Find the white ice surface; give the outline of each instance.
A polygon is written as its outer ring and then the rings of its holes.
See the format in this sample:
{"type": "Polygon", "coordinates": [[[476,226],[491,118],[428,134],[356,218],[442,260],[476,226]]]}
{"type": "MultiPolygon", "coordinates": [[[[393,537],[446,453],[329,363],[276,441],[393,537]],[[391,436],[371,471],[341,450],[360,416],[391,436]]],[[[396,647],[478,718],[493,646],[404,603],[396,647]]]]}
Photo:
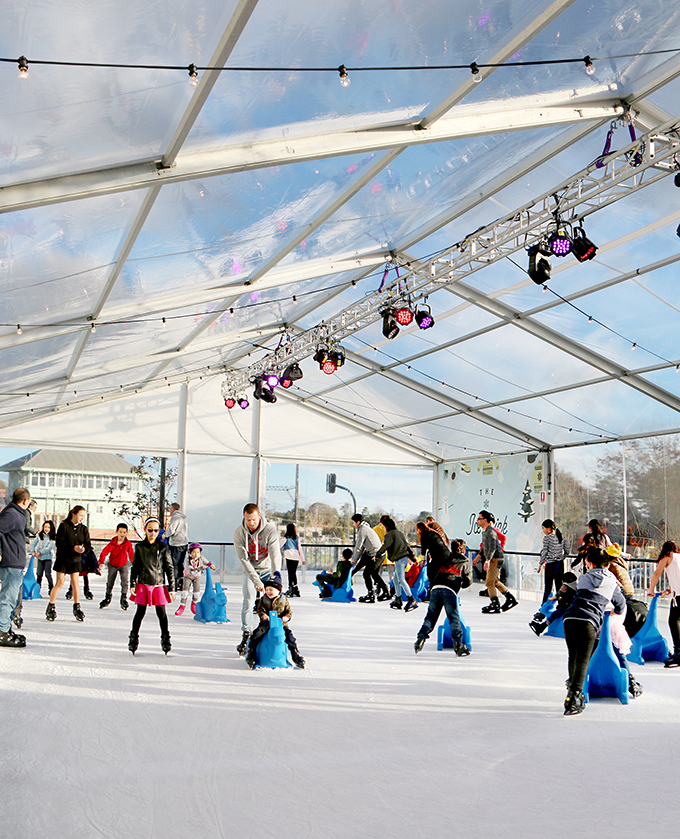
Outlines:
{"type": "Polygon", "coordinates": [[[437,652],[435,634],[416,658],[412,646],[426,606],[406,615],[382,605],[321,603],[309,583],[294,604],[293,628],[308,669],[250,671],[234,651],[239,639],[240,585],[229,585],[228,625],[203,625],[169,607],[173,650],[167,658],[161,653],[156,615],[149,609],[141,631],[139,652],[131,657],[126,645],[134,607],[122,613],[116,600],[102,611],[103,581],[93,582],[95,601],[84,603],[85,623],[74,621],[71,604],[59,597],[55,623],[44,620],[46,599],[24,603],[26,650],[0,649],[2,733],[0,752],[0,836],[15,839],[158,839],[244,837],[424,837],[523,837],[618,837],[674,836],[678,827],[676,754],[680,748],[680,672],[652,663],[633,667],[645,694],[624,707],[618,700],[593,700],[580,717],[562,717],[567,652],[562,639],[536,638],[526,625],[537,604],[523,603],[507,614],[483,616],[476,586],[463,593],[462,612],[472,631],[473,655],[458,660],[451,651],[437,652]]]}

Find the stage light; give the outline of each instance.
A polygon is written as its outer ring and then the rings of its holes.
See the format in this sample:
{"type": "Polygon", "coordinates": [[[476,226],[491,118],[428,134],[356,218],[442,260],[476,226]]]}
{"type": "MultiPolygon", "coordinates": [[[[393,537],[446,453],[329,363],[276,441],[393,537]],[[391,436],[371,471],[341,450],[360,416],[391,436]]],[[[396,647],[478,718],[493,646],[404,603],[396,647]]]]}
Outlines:
{"type": "Polygon", "coordinates": [[[281,386],[286,389],[292,386],[293,382],[303,378],[303,373],[298,363],[292,363],[286,368],[281,377],[281,386]]]}
{"type": "Polygon", "coordinates": [[[337,368],[342,367],[345,363],[345,351],[340,347],[336,350],[330,351],[328,356],[329,360],[333,362],[337,368]]]}
{"type": "Polygon", "coordinates": [[[582,226],[580,226],[573,231],[572,248],[572,252],[575,258],[580,262],[584,262],[593,259],[597,252],[597,247],[592,241],[588,239],[582,226]]]}
{"type": "Polygon", "coordinates": [[[249,407],[249,403],[248,399],[244,396],[240,398],[238,403],[241,409],[245,410],[249,407]]]}
{"type": "Polygon", "coordinates": [[[541,285],[549,281],[551,277],[551,265],[550,258],[543,253],[537,244],[528,249],[529,257],[529,265],[528,272],[529,276],[534,283],[541,285]]]}
{"type": "Polygon", "coordinates": [[[408,326],[413,322],[414,315],[411,309],[406,306],[403,306],[395,311],[394,316],[399,326],[408,326]]]}
{"type": "Polygon", "coordinates": [[[552,255],[560,257],[567,256],[572,250],[572,240],[564,226],[559,225],[548,237],[548,243],[552,255]]]}
{"type": "Polygon", "coordinates": [[[268,387],[272,390],[280,384],[280,380],[277,374],[270,373],[265,375],[264,379],[268,387]]]}
{"type": "Polygon", "coordinates": [[[276,402],[277,398],[273,391],[273,389],[267,382],[266,378],[261,376],[256,379],[253,395],[256,399],[272,404],[276,402]]]}
{"type": "Polygon", "coordinates": [[[337,367],[334,361],[330,358],[326,358],[326,360],[322,363],[320,368],[323,373],[327,375],[331,375],[337,371],[337,367]]]}
{"type": "Polygon", "coordinates": [[[399,326],[394,316],[394,312],[391,308],[381,313],[383,318],[383,324],[382,331],[384,336],[389,340],[395,339],[400,331],[399,326]]]}
{"type": "Polygon", "coordinates": [[[429,305],[422,304],[424,305],[416,310],[415,317],[416,322],[420,329],[429,329],[434,325],[435,321],[432,315],[429,305]]]}
{"type": "Polygon", "coordinates": [[[224,401],[226,407],[231,410],[233,408],[234,408],[236,404],[236,400],[232,397],[227,397],[224,401]]]}

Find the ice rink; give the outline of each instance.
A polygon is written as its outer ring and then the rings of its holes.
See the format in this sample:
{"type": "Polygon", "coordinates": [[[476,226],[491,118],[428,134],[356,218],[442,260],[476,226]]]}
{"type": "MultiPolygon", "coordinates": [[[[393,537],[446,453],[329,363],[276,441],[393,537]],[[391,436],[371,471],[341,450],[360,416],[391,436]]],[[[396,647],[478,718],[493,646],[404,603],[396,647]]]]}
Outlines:
{"type": "MultiPolygon", "coordinates": [[[[524,837],[617,837],[673,836],[678,824],[676,807],[680,721],[680,669],[666,670],[656,662],[632,668],[645,693],[625,706],[617,700],[593,700],[580,717],[563,717],[566,648],[562,639],[538,638],[526,626],[537,604],[525,602],[503,615],[481,615],[477,585],[462,594],[462,613],[472,630],[472,655],[458,660],[450,650],[438,652],[434,635],[417,657],[412,646],[427,605],[407,615],[380,605],[322,603],[308,580],[294,606],[293,630],[308,666],[305,670],[249,670],[234,650],[240,638],[240,584],[228,583],[228,625],[203,625],[169,607],[173,650],[166,658],[160,650],[158,623],[151,609],[142,626],[139,651],[134,658],[126,647],[134,607],[121,612],[116,588],[112,605],[100,611],[104,581],[96,578],[83,625],[74,621],[71,604],[60,595],[54,624],[43,618],[47,599],[24,603],[26,649],[2,649],[0,656],[3,719],[1,835],[14,839],[240,837],[424,837],[524,837]]],[[[668,637],[665,611],[660,611],[661,630],[668,637]]]]}

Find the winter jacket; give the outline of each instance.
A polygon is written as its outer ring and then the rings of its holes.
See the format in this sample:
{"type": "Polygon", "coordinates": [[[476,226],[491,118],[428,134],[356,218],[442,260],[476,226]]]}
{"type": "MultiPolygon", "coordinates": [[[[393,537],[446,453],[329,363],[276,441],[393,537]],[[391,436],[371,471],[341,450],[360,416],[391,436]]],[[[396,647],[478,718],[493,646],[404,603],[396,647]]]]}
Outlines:
{"type": "Polygon", "coordinates": [[[413,557],[413,553],[404,536],[400,531],[394,529],[386,532],[382,546],[377,551],[376,557],[380,557],[386,553],[388,558],[391,562],[395,562],[406,557],[413,557]]]}
{"type": "Polygon", "coordinates": [[[122,544],[119,544],[115,536],[103,549],[99,558],[99,564],[103,565],[108,556],[109,564],[112,567],[119,568],[124,567],[127,563],[132,561],[134,552],[133,546],[129,539],[125,539],[122,544]]]}
{"type": "Polygon", "coordinates": [[[37,558],[38,561],[53,561],[55,556],[56,543],[46,535],[44,540],[39,533],[32,542],[29,548],[29,553],[32,555],[38,552],[39,556],[37,558]]]}
{"type": "Polygon", "coordinates": [[[33,527],[32,518],[32,514],[28,508],[25,511],[25,537],[27,541],[33,539],[37,534],[33,527]]]}
{"type": "Polygon", "coordinates": [[[280,549],[285,560],[290,561],[304,561],[303,553],[300,545],[299,538],[294,539],[281,537],[280,542],[280,549]]]}
{"type": "Polygon", "coordinates": [[[354,564],[349,560],[341,559],[338,563],[335,571],[332,575],[332,579],[327,581],[336,589],[340,588],[346,581],[348,576],[354,564]]]}
{"type": "Polygon", "coordinates": [[[24,569],[26,565],[26,542],[25,535],[26,519],[25,510],[14,502],[10,502],[0,513],[0,567],[9,568],[19,568],[24,569]]]}
{"type": "Polygon", "coordinates": [[[175,582],[173,566],[168,546],[157,540],[151,545],[146,538],[136,544],[130,575],[130,586],[132,587],[139,583],[143,585],[156,586],[167,584],[168,588],[173,591],[175,587],[175,582]]]}
{"type": "Polygon", "coordinates": [[[88,528],[82,523],[74,525],[69,517],[60,524],[57,530],[56,537],[56,552],[57,560],[62,560],[62,562],[70,562],[76,559],[80,560],[82,555],[74,550],[76,545],[83,545],[86,553],[92,549],[88,528]]]}
{"type": "Polygon", "coordinates": [[[560,541],[556,533],[551,532],[544,535],[540,554],[539,569],[545,564],[549,562],[563,562],[566,552],[566,542],[560,541]]]}
{"type": "Polygon", "coordinates": [[[616,557],[611,557],[609,567],[609,571],[615,576],[626,597],[633,597],[635,593],[633,584],[629,574],[626,560],[623,555],[616,557]]]}
{"type": "Polygon", "coordinates": [[[377,534],[366,521],[362,521],[357,528],[356,533],[356,542],[353,551],[353,561],[356,562],[362,555],[365,552],[374,558],[381,545],[380,538],[377,534]]]}
{"type": "Polygon", "coordinates": [[[264,616],[268,618],[271,611],[275,611],[279,618],[288,617],[292,617],[292,611],[287,597],[281,593],[272,600],[265,594],[261,596],[257,602],[257,612],[258,616],[264,616]]]}
{"type": "Polygon", "coordinates": [[[609,602],[613,604],[615,614],[622,614],[626,608],[626,602],[615,578],[606,568],[593,568],[586,573],[581,575],[578,580],[576,593],[564,616],[564,620],[588,620],[599,633],[601,627],[605,610],[609,602]]]}
{"type": "Polygon", "coordinates": [[[490,561],[494,559],[501,561],[504,559],[504,555],[497,532],[490,524],[483,530],[482,541],[482,546],[485,559],[490,561]]]}
{"type": "Polygon", "coordinates": [[[281,557],[278,534],[274,525],[268,522],[262,515],[260,523],[255,532],[251,532],[243,522],[235,531],[233,537],[234,546],[238,557],[246,573],[252,582],[257,585],[261,582],[261,575],[270,572],[281,571],[281,557]]]}
{"type": "Polygon", "coordinates": [[[197,579],[207,566],[214,570],[214,566],[211,562],[207,560],[200,554],[197,558],[193,558],[188,555],[185,559],[183,576],[186,578],[197,579]]]}
{"type": "Polygon", "coordinates": [[[182,547],[188,544],[188,531],[187,522],[185,514],[178,510],[174,510],[164,534],[167,539],[169,545],[177,547],[178,546],[182,547]]]}

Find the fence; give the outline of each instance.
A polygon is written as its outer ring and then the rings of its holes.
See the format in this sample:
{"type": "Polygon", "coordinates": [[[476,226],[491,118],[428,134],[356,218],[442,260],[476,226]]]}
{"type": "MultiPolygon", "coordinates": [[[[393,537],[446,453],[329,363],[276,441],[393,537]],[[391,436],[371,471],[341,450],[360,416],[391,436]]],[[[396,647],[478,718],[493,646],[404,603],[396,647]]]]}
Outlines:
{"type": "MultiPolygon", "coordinates": [[[[513,589],[518,589],[521,596],[531,600],[540,600],[543,592],[543,575],[535,572],[540,554],[536,553],[506,551],[505,569],[507,574],[506,585],[513,589]]],[[[298,578],[305,583],[307,570],[315,572],[331,570],[336,567],[343,550],[348,547],[352,548],[352,544],[310,543],[301,543],[306,562],[298,571],[298,578]]],[[[233,542],[202,542],[203,554],[217,567],[214,576],[215,580],[223,583],[230,577],[240,572],[241,567],[233,549],[233,542]]],[[[640,558],[629,561],[628,566],[636,597],[644,600],[655,568],[657,560],[650,558],[640,558]]],[[[98,555],[109,540],[91,540],[98,555]]],[[[657,590],[668,588],[668,582],[664,572],[657,590]]],[[[468,550],[468,554],[472,559],[478,552],[468,550]]],[[[575,556],[569,556],[566,561],[568,565],[575,556]]],[[[414,552],[418,553],[418,546],[413,546],[414,552]]]]}

